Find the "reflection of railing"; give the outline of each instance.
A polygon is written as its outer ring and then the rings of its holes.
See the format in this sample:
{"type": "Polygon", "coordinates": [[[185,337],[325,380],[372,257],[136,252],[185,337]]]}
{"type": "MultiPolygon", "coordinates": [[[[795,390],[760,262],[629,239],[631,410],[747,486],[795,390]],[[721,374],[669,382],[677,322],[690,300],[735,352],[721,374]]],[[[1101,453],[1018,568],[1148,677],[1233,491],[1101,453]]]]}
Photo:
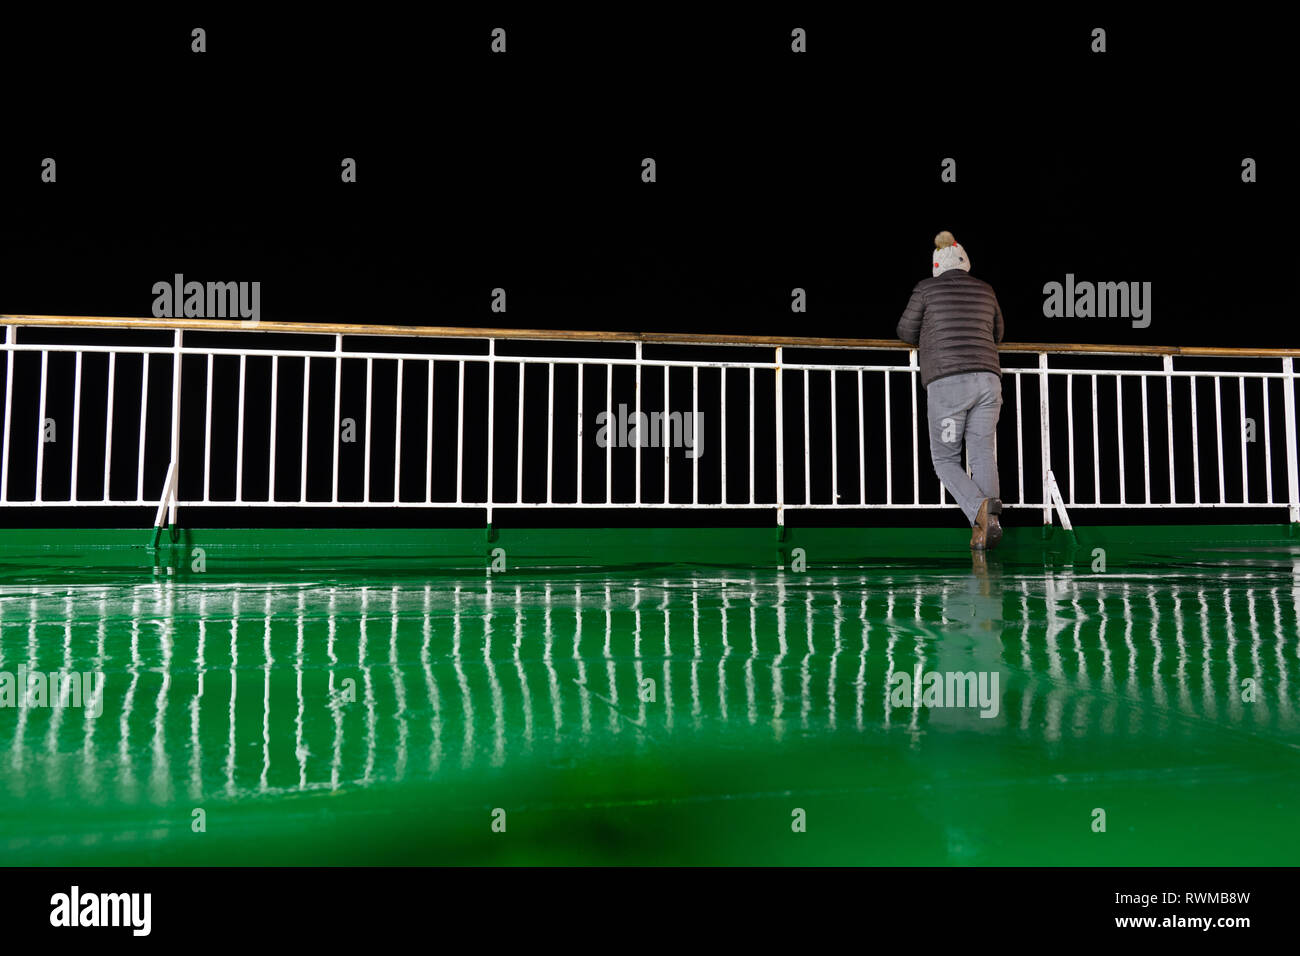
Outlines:
{"type": "MultiPolygon", "coordinates": [[[[483,508],[491,524],[493,508],[774,509],[781,524],[788,509],[923,509],[953,507],[941,484],[931,496],[927,431],[919,402],[917,351],[892,340],[542,331],[0,315],[6,330],[4,450],[0,503],[8,506],[158,504],[156,526],[182,506],[483,508]],[[71,390],[73,398],[69,492],[54,500],[48,494],[44,432],[51,389],[71,390]],[[345,370],[364,368],[360,494],[340,495],[345,370]],[[236,427],[234,497],[213,498],[213,417],[231,405],[236,427]],[[669,440],[618,448],[601,438],[596,416],[623,406],[669,440]],[[169,345],[27,341],[19,332],[54,327],[75,339],[110,329],[131,334],[172,333],[169,345]],[[38,398],[32,420],[13,421],[15,359],[39,358],[38,398]],[[26,465],[10,440],[35,433],[33,494],[12,494],[10,464],[26,465]],[[92,360],[107,366],[103,415],[83,385],[83,367],[92,360]],[[238,364],[238,392],[228,400],[213,394],[214,364],[238,364]],[[171,392],[167,418],[147,413],[159,366],[171,392]],[[182,401],[182,371],[205,383],[198,414],[182,401]],[[115,416],[137,414],[140,425],[125,447],[113,441],[115,416]],[[186,336],[243,332],[237,347],[193,344],[186,336]],[[88,416],[103,417],[104,440],[83,449],[81,431],[88,416]],[[113,496],[111,474],[126,467],[135,475],[134,495],[113,496]],[[266,468],[264,493],[246,488],[247,454],[266,468]],[[86,487],[78,458],[103,454],[103,474],[86,487]],[[316,406],[332,395],[329,438],[312,430],[316,406]],[[122,396],[118,374],[127,363],[140,370],[138,394],[122,396]],[[395,399],[376,409],[376,369],[394,381],[395,399]],[[718,359],[718,348],[771,351],[770,359],[718,359]],[[146,475],[146,446],[166,446],[165,467],[146,475]],[[71,382],[50,373],[50,357],[72,354],[71,382]],[[203,447],[201,472],[181,467],[182,448],[203,447]],[[292,334],[293,348],[269,347],[255,332],[292,334]],[[522,342],[544,343],[549,355],[507,354],[522,342]],[[244,439],[250,421],[269,441],[254,452],[244,439]],[[863,351],[906,354],[906,361],[861,361],[863,351]],[[683,416],[691,418],[697,448],[681,447],[683,416]],[[371,348],[375,337],[401,337],[410,347],[371,348]],[[329,473],[329,490],[311,491],[310,476],[329,473]],[[372,450],[372,438],[393,449],[383,462],[372,450]],[[249,407],[253,383],[270,401],[249,407]],[[819,358],[791,361],[791,349],[807,350],[819,358]],[[613,351],[595,358],[579,354],[594,345],[613,351]],[[291,395],[280,384],[287,368],[292,370],[291,395]],[[677,350],[647,357],[646,346],[677,350]],[[535,403],[525,396],[546,377],[535,403]],[[297,464],[290,482],[278,473],[297,464]],[[436,390],[445,375],[455,387],[436,390]],[[452,483],[434,480],[451,469],[452,483]]],[[[1041,509],[1045,524],[1075,508],[1287,508],[1291,522],[1300,521],[1292,350],[1006,344],[1002,457],[1016,467],[1003,469],[1003,501],[1010,508],[1041,509]],[[1080,355],[1111,357],[1085,369],[1059,365],[1080,355]],[[1176,367],[1175,360],[1219,361],[1218,369],[1176,367]],[[1124,368],[1115,358],[1159,367],[1124,368]]]]}
{"type": "Polygon", "coordinates": [[[61,601],[45,588],[0,587],[0,671],[105,671],[102,715],[68,709],[0,709],[0,808],[5,792],[107,794],[141,801],[329,789],[405,779],[431,779],[534,757],[575,759],[693,738],[760,744],[802,733],[861,735],[887,728],[1001,735],[1019,746],[1106,735],[1184,740],[1200,754],[1214,732],[1291,746],[1297,727],[1292,685],[1300,607],[1291,583],[1299,567],[1228,571],[1213,580],[1080,577],[1068,572],[1031,579],[842,575],[819,579],[743,575],[555,583],[483,579],[438,585],[201,587],[168,581],[146,586],[66,588],[61,601]],[[917,672],[999,672],[998,715],[893,706],[890,695],[895,676],[917,672]],[[1257,685],[1254,702],[1244,703],[1241,686],[1248,677],[1257,685]]]}

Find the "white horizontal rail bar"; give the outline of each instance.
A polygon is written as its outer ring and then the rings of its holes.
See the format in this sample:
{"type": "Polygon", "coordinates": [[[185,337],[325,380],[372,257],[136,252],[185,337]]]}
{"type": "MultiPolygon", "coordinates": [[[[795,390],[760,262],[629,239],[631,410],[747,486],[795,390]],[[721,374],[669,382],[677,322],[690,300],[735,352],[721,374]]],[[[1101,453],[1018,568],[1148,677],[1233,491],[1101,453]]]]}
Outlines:
{"type": "MultiPolygon", "coordinates": [[[[178,499],[174,505],[185,508],[206,507],[291,507],[328,509],[338,507],[447,509],[452,508],[487,508],[489,503],[468,501],[402,501],[395,504],[389,501],[310,500],[306,501],[262,500],[230,501],[197,499],[191,500],[178,499]]],[[[619,502],[507,502],[491,503],[493,510],[507,510],[523,508],[584,509],[656,508],[717,510],[721,509],[776,510],[777,502],[735,503],[709,503],[619,502]]],[[[954,509],[955,504],[934,502],[885,504],[880,502],[834,504],[826,503],[803,504],[787,502],[780,506],[787,510],[878,510],[954,509]]],[[[10,507],[74,507],[99,508],[125,506],[156,508],[159,501],[146,499],[102,500],[47,500],[38,501],[11,501],[4,503],[10,507]]],[[[1124,509],[1201,508],[1244,509],[1286,509],[1288,502],[1188,502],[1128,503],[1124,509]]],[[[1116,503],[1076,503],[1069,509],[1120,509],[1116,503]]],[[[1003,508],[1041,509],[1041,502],[1004,502],[1003,508]]]]}
{"type": "MultiPolygon", "coordinates": [[[[656,367],[773,369],[773,361],[717,360],[699,360],[648,358],[486,355],[479,353],[447,353],[281,349],[226,348],[186,346],[180,349],[181,355],[246,357],[323,358],[424,361],[577,365],[642,365],[656,367]]],[[[11,344],[0,343],[0,352],[78,352],[86,354],[175,355],[177,350],[169,346],[120,346],[98,345],[11,344]]],[[[1129,377],[1202,377],[1216,374],[1213,370],[1152,370],[1081,367],[1049,368],[1048,375],[1099,375],[1129,377]]],[[[791,371],[904,371],[919,373],[918,366],[904,362],[891,364],[796,363],[782,362],[781,367],[791,371]]],[[[1286,372],[1225,370],[1217,374],[1229,374],[1236,378],[1259,379],[1286,378],[1286,372]]],[[[1041,371],[1035,367],[1003,367],[1002,375],[1038,375],[1041,371]]],[[[1047,355],[1075,355],[1080,353],[1053,353],[1047,355]]],[[[1263,358],[1256,361],[1277,361],[1272,358],[1263,358]]]]}

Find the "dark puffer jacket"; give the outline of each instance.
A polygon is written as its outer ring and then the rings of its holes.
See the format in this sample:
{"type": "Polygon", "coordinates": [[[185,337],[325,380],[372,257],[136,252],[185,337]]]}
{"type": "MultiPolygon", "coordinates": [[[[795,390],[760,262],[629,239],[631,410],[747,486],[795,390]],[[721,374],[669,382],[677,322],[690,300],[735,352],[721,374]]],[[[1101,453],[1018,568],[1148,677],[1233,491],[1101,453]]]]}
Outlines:
{"type": "Polygon", "coordinates": [[[922,383],[928,386],[932,381],[950,375],[974,371],[987,371],[1001,375],[997,346],[1002,340],[1004,331],[1003,316],[992,286],[955,267],[935,277],[922,280],[913,289],[909,303],[897,325],[897,335],[903,342],[918,346],[922,383]]]}

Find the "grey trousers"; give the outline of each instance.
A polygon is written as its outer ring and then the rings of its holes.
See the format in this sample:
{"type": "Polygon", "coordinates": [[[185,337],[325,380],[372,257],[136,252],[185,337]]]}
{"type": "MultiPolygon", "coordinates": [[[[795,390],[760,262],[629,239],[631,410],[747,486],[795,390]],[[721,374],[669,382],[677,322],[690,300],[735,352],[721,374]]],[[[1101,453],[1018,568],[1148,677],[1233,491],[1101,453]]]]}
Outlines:
{"type": "Polygon", "coordinates": [[[969,372],[944,377],[933,382],[926,388],[932,461],[937,476],[973,525],[983,499],[1000,497],[996,456],[996,429],[1002,404],[1001,377],[989,372],[969,372]],[[972,473],[969,477],[960,459],[964,440],[972,473]]]}

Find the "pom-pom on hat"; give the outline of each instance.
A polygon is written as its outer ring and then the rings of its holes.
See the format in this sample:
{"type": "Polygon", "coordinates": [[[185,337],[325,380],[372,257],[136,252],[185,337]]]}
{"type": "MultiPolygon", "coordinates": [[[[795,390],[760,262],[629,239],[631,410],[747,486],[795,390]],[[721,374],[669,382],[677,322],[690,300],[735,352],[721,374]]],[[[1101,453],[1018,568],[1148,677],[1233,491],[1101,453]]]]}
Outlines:
{"type": "Polygon", "coordinates": [[[935,238],[935,252],[932,260],[933,276],[937,277],[942,273],[955,267],[970,272],[970,260],[964,249],[955,239],[951,232],[943,230],[935,238]]]}

